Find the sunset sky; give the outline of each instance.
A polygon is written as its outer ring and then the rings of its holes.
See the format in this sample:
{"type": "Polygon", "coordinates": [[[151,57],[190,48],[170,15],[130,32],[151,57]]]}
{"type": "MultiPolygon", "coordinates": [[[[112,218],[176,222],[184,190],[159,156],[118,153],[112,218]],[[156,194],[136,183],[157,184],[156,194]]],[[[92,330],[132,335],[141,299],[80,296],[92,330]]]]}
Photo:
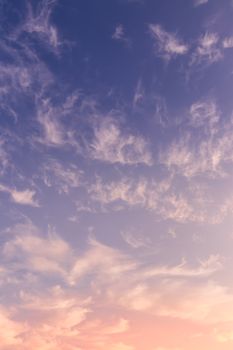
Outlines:
{"type": "Polygon", "coordinates": [[[233,0],[0,0],[0,288],[0,350],[233,350],[233,21],[233,0]]]}

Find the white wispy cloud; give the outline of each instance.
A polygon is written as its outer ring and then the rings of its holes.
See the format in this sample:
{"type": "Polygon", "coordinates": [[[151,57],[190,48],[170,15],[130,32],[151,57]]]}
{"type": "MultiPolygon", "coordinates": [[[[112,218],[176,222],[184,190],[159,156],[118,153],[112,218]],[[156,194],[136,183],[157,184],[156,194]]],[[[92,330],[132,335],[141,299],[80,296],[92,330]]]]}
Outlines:
{"type": "Polygon", "coordinates": [[[67,145],[71,145],[75,146],[76,142],[74,139],[72,131],[67,129],[64,124],[62,118],[72,110],[71,105],[68,109],[67,105],[67,101],[64,103],[56,105],[53,104],[50,99],[38,96],[36,104],[36,115],[38,123],[41,127],[42,131],[38,137],[34,136],[34,140],[44,145],[52,147],[63,147],[67,145]]]}
{"type": "Polygon", "coordinates": [[[149,27],[150,32],[155,42],[155,44],[156,52],[167,60],[169,60],[177,56],[186,54],[188,52],[189,48],[176,34],[165,31],[160,25],[156,24],[150,24],[149,27]]]}
{"type": "Polygon", "coordinates": [[[0,64],[0,79],[2,87],[1,93],[2,91],[2,97],[8,93],[13,90],[26,93],[31,85],[32,81],[32,76],[30,70],[30,68],[27,68],[22,65],[12,64],[0,64]],[[3,89],[4,86],[4,91],[3,89]]]}
{"type": "Polygon", "coordinates": [[[125,177],[118,181],[104,182],[101,178],[97,178],[96,183],[89,187],[88,191],[92,199],[104,205],[110,205],[116,203],[122,203],[122,204],[130,207],[137,206],[149,209],[147,210],[152,210],[157,208],[160,195],[164,195],[168,190],[170,186],[169,180],[165,180],[160,182],[152,181],[148,181],[144,178],[137,180],[131,178],[125,177]]]}
{"type": "Polygon", "coordinates": [[[194,6],[197,6],[195,7],[202,5],[209,3],[208,2],[208,0],[194,0],[194,6]]]}
{"type": "Polygon", "coordinates": [[[145,93],[142,85],[142,81],[140,79],[137,84],[133,98],[133,105],[134,109],[138,104],[140,104],[144,98],[145,93]]]}
{"type": "Polygon", "coordinates": [[[4,138],[0,138],[0,174],[3,174],[8,166],[9,164],[9,157],[5,149],[4,144],[5,146],[5,142],[4,138]]]}
{"type": "MultiPolygon", "coordinates": [[[[81,255],[75,247],[71,247],[68,243],[53,232],[40,238],[38,229],[29,222],[22,225],[18,225],[8,230],[13,236],[4,244],[2,253],[8,261],[17,257],[20,265],[29,271],[33,271],[41,273],[50,273],[56,274],[58,271],[63,277],[65,276],[68,283],[75,286],[78,281],[85,278],[91,271],[95,279],[96,286],[103,284],[111,285],[119,282],[127,275],[132,275],[128,280],[129,284],[136,281],[143,283],[152,279],[160,277],[161,278],[176,277],[185,279],[211,276],[223,268],[222,260],[219,255],[211,255],[205,260],[200,261],[198,265],[194,267],[190,267],[185,259],[181,264],[173,266],[164,265],[152,266],[144,261],[139,261],[115,248],[103,244],[99,242],[93,237],[89,237],[87,249],[81,255]]],[[[48,307],[38,304],[34,299],[33,306],[31,302],[26,305],[31,308],[43,309],[48,307]]],[[[50,305],[49,308],[57,308],[54,306],[50,305]]],[[[19,267],[12,265],[17,269],[19,267]]]]}
{"type": "Polygon", "coordinates": [[[134,135],[128,132],[124,132],[121,127],[116,121],[111,118],[106,118],[94,127],[94,140],[91,145],[90,152],[91,157],[94,159],[100,160],[105,162],[126,164],[130,165],[143,163],[147,165],[152,165],[153,161],[151,152],[150,152],[148,143],[142,136],[138,135],[134,135]]]}
{"type": "Polygon", "coordinates": [[[124,28],[122,24],[118,24],[120,25],[117,25],[114,32],[112,36],[113,39],[118,40],[124,40],[125,38],[125,33],[124,28]]]}
{"type": "Polygon", "coordinates": [[[208,177],[221,177],[226,175],[225,165],[232,162],[231,154],[233,146],[230,136],[232,128],[232,124],[229,119],[224,127],[220,122],[221,118],[221,112],[216,104],[213,100],[200,100],[191,105],[189,112],[189,122],[192,127],[199,128],[199,132],[198,136],[192,132],[185,131],[172,142],[170,144],[167,149],[162,150],[160,154],[160,162],[166,165],[170,170],[174,170],[185,176],[190,177],[198,175],[204,175],[208,177]],[[197,142],[197,137],[199,141],[197,142]]]}
{"type": "Polygon", "coordinates": [[[161,309],[160,314],[166,316],[175,317],[197,321],[201,321],[208,324],[212,324],[231,321],[232,317],[230,316],[231,302],[231,296],[228,290],[224,287],[213,282],[210,282],[206,285],[202,285],[198,286],[192,290],[189,289],[188,294],[189,294],[188,299],[177,301],[176,307],[169,310],[169,308],[165,307],[161,309]],[[195,304],[196,306],[195,310],[190,306],[195,304]]]}
{"type": "MultiPolygon", "coordinates": [[[[45,91],[47,87],[51,85],[53,78],[51,73],[43,62],[36,57],[31,57],[31,49],[27,50],[23,45],[21,55],[18,51],[16,52],[10,48],[10,52],[6,54],[10,56],[12,62],[8,64],[0,61],[0,107],[1,113],[12,118],[16,124],[19,121],[18,106],[23,101],[30,101],[30,103],[34,103],[34,98],[38,92],[45,91]],[[23,63],[25,59],[28,63],[23,63]]],[[[14,41],[16,44],[17,40],[14,41]]]]}
{"type": "Polygon", "coordinates": [[[129,257],[120,254],[118,252],[99,244],[90,249],[87,255],[84,256],[79,265],[79,272],[76,278],[79,279],[83,277],[88,273],[89,269],[98,273],[98,277],[94,287],[106,292],[106,297],[127,309],[135,310],[166,317],[192,320],[209,324],[225,321],[231,321],[232,315],[226,311],[231,304],[232,298],[230,292],[224,287],[206,279],[218,272],[223,266],[220,257],[212,255],[205,260],[200,262],[199,266],[192,267],[184,262],[177,266],[169,266],[146,267],[138,262],[135,264],[134,260],[129,261],[129,257]],[[105,254],[100,256],[105,257],[100,263],[97,252],[102,253],[104,248],[105,254]],[[101,285],[105,285],[104,289],[101,289],[101,285]],[[192,309],[195,304],[196,306],[195,310],[192,309]],[[147,283],[152,279],[154,282],[147,283]],[[219,309],[219,313],[214,312],[219,309]]]}
{"type": "Polygon", "coordinates": [[[43,138],[42,142],[48,145],[60,146],[64,144],[65,140],[64,130],[60,122],[59,122],[57,114],[55,114],[55,112],[54,108],[50,105],[50,101],[48,100],[43,100],[40,108],[38,111],[38,115],[37,117],[39,122],[43,128],[44,137],[43,138]]]}
{"type": "Polygon", "coordinates": [[[67,265],[72,257],[72,250],[67,243],[53,232],[50,232],[46,237],[41,237],[38,229],[30,222],[26,222],[25,224],[14,227],[9,231],[13,234],[13,239],[5,244],[3,248],[3,253],[9,263],[17,256],[20,261],[18,268],[24,268],[35,273],[48,274],[57,274],[66,279],[66,270],[64,264],[64,258],[67,262],[67,265]]]}
{"type": "Polygon", "coordinates": [[[219,121],[220,117],[220,113],[217,106],[215,102],[211,100],[207,101],[199,101],[192,104],[190,108],[191,124],[196,127],[206,127],[209,129],[206,131],[210,131],[209,128],[212,130],[219,121]]]}
{"type": "Polygon", "coordinates": [[[116,212],[142,210],[146,213],[153,213],[160,220],[171,220],[175,222],[194,222],[215,224],[223,221],[226,216],[232,212],[232,205],[231,203],[232,193],[228,193],[228,196],[224,196],[220,199],[216,200],[216,195],[205,182],[208,178],[212,181],[220,181],[220,185],[228,175],[224,168],[226,164],[232,164],[231,147],[229,143],[229,136],[225,136],[223,140],[213,141],[207,141],[200,145],[201,148],[194,151],[190,143],[174,143],[166,152],[161,154],[160,163],[165,165],[170,174],[166,179],[149,179],[145,177],[136,178],[124,176],[117,180],[110,181],[97,176],[95,183],[90,183],[85,185],[88,196],[88,202],[83,202],[81,209],[92,213],[105,212],[105,213],[116,212]],[[183,185],[182,190],[176,183],[181,180],[180,176],[182,176],[183,185]]]}
{"type": "Polygon", "coordinates": [[[126,230],[121,232],[121,235],[124,241],[131,247],[135,249],[146,247],[150,246],[151,242],[149,238],[150,237],[145,237],[145,235],[141,234],[139,234],[133,230],[126,230]]]}
{"type": "Polygon", "coordinates": [[[62,162],[54,159],[50,159],[43,167],[43,179],[46,185],[50,187],[54,185],[57,189],[59,193],[69,193],[70,189],[80,187],[83,181],[83,172],[74,164],[69,164],[69,166],[65,167],[62,162]]]}
{"type": "Polygon", "coordinates": [[[44,44],[49,48],[55,52],[56,52],[61,44],[56,26],[51,23],[51,15],[53,8],[57,1],[55,0],[41,0],[37,5],[35,10],[31,4],[32,3],[28,3],[28,10],[23,26],[19,27],[17,35],[19,36],[21,33],[26,32],[32,36],[34,35],[44,44]]]}
{"type": "Polygon", "coordinates": [[[35,287],[37,282],[33,282],[34,288],[28,288],[28,284],[21,278],[18,283],[18,307],[13,309],[13,314],[5,311],[1,313],[2,323],[5,328],[4,336],[0,336],[3,344],[17,346],[21,350],[20,346],[35,345],[42,349],[49,343],[49,349],[55,350],[57,343],[62,344],[63,348],[69,350],[78,336],[80,346],[100,349],[104,347],[122,349],[130,347],[127,343],[111,339],[129,330],[130,324],[127,318],[121,316],[107,322],[96,319],[94,306],[96,298],[104,300],[107,308],[112,302],[126,312],[127,310],[138,311],[158,317],[164,316],[177,319],[214,324],[218,322],[228,322],[232,320],[232,297],[230,292],[224,287],[205,279],[211,277],[223,267],[221,258],[213,254],[193,266],[186,262],[176,265],[154,265],[145,260],[143,256],[139,259],[128,255],[118,249],[103,244],[93,238],[89,238],[88,246],[82,254],[54,233],[42,237],[37,228],[32,223],[28,222],[8,229],[8,238],[3,248],[2,254],[11,268],[11,272],[17,274],[18,268],[22,271],[41,273],[45,276],[49,273],[57,279],[58,271],[63,276],[68,284],[64,287],[58,284],[42,290],[35,287]],[[89,292],[84,296],[79,294],[75,288],[87,283],[89,292]],[[18,319],[24,314],[24,323],[12,320],[18,319]],[[36,264],[37,259],[46,258],[48,263],[44,264],[41,260],[36,264]],[[59,270],[54,268],[55,263],[59,270]]]}
{"type": "Polygon", "coordinates": [[[39,349],[46,349],[49,343],[49,349],[55,350],[58,343],[65,350],[73,349],[72,343],[77,345],[77,336],[81,349],[87,347],[99,349],[108,348],[118,348],[120,343],[123,349],[125,345],[112,338],[129,331],[129,321],[123,317],[112,317],[107,321],[98,318],[98,314],[94,313],[92,297],[84,296],[73,289],[73,283],[79,285],[80,279],[86,278],[90,272],[95,274],[95,280],[100,282],[99,287],[104,280],[104,274],[109,280],[118,280],[121,275],[133,268],[133,262],[119,251],[101,244],[93,239],[89,239],[89,248],[83,255],[74,249],[54,232],[42,236],[41,231],[28,220],[6,230],[10,237],[1,248],[1,255],[15,276],[17,280],[17,308],[13,308],[12,313],[1,310],[1,325],[4,330],[4,336],[0,335],[1,344],[17,346],[20,350],[32,345],[39,349]],[[65,288],[58,284],[43,288],[43,276],[49,275],[58,278],[59,274],[67,282],[72,284],[71,288],[68,283],[65,288]],[[28,281],[23,277],[17,278],[17,273],[19,269],[32,276],[28,281]],[[25,315],[23,325],[20,321],[14,322],[14,318],[23,314],[25,315]],[[35,278],[35,274],[40,274],[40,279],[35,278]],[[92,316],[88,319],[90,312],[92,316]]]}
{"type": "Polygon", "coordinates": [[[151,286],[146,283],[139,283],[127,290],[123,288],[123,290],[118,294],[113,295],[118,299],[119,304],[129,309],[153,314],[158,316],[167,317],[174,319],[180,319],[198,322],[208,325],[215,325],[220,324],[223,322],[232,322],[232,317],[231,313],[232,305],[231,306],[232,300],[231,292],[225,287],[211,281],[203,282],[196,284],[188,284],[186,280],[181,281],[165,278],[157,287],[151,288],[151,286]]]}
{"type": "Polygon", "coordinates": [[[103,283],[104,283],[105,278],[107,282],[109,278],[118,280],[124,273],[134,270],[137,264],[124,254],[117,250],[100,243],[91,237],[89,240],[90,249],[82,256],[78,258],[74,264],[69,276],[69,281],[71,285],[75,284],[79,279],[83,277],[91,271],[93,272],[95,271],[97,279],[100,278],[103,283]],[[106,269],[107,265],[109,267],[106,269]]]}
{"type": "MultiPolygon", "coordinates": [[[[46,90],[53,80],[52,74],[41,59],[37,55],[29,44],[10,34],[5,39],[4,44],[0,40],[0,45],[4,53],[9,58],[8,63],[4,62],[0,62],[0,110],[4,117],[11,118],[14,122],[16,124],[20,122],[19,109],[23,102],[26,106],[34,104],[34,100],[37,93],[46,90]],[[16,45],[20,49],[15,49],[16,45]]],[[[28,111],[26,108],[24,119],[28,119],[28,111]]]]}
{"type": "Polygon", "coordinates": [[[223,42],[222,43],[224,49],[228,49],[233,48],[233,36],[228,37],[224,38],[223,42]]]}
{"type": "MultiPolygon", "coordinates": [[[[10,319],[18,313],[14,310],[11,316],[8,312],[6,322],[6,332],[8,329],[8,335],[10,330],[9,326],[12,325],[12,339],[14,335],[14,342],[11,342],[20,350],[32,346],[38,349],[47,349],[55,350],[58,344],[67,350],[74,349],[71,344],[77,337],[80,332],[78,329],[82,323],[86,319],[89,312],[90,300],[69,295],[61,286],[55,285],[54,287],[48,288],[46,293],[34,293],[22,290],[19,291],[19,300],[21,312],[30,314],[32,316],[26,318],[23,324],[19,322],[13,323],[10,319]],[[37,318],[38,314],[41,317],[37,318]],[[66,340],[64,341],[64,335],[66,340]]],[[[6,336],[7,340],[11,340],[11,338],[6,336]]],[[[11,345],[11,343],[6,343],[6,345],[11,345]]]]}
{"type": "Polygon", "coordinates": [[[211,275],[215,272],[222,269],[222,263],[220,258],[221,257],[212,255],[205,261],[200,262],[200,267],[196,268],[193,268],[187,267],[187,264],[185,260],[180,264],[176,266],[172,267],[166,267],[166,266],[149,269],[146,271],[145,275],[148,277],[161,276],[165,275],[163,276],[186,277],[184,278],[191,277],[203,277],[211,275]]]}
{"type": "Polygon", "coordinates": [[[39,205],[36,199],[35,200],[36,192],[33,190],[28,189],[20,191],[10,187],[0,184],[0,192],[5,192],[9,194],[12,201],[18,204],[23,205],[27,205],[35,207],[38,207],[39,205]]]}
{"type": "MultiPolygon", "coordinates": [[[[158,214],[164,219],[169,219],[173,220],[177,222],[203,222],[204,218],[203,215],[200,210],[196,210],[195,205],[190,199],[187,195],[172,193],[168,194],[166,198],[165,203],[158,208],[158,214]]],[[[161,197],[161,201],[162,203],[162,199],[161,197]]]]}
{"type": "Polygon", "coordinates": [[[197,43],[197,46],[192,56],[191,61],[191,65],[195,64],[199,64],[203,63],[208,65],[216,62],[222,59],[223,57],[223,53],[221,47],[220,39],[218,34],[216,33],[212,33],[206,32],[205,34],[200,37],[197,43]]]}
{"type": "Polygon", "coordinates": [[[126,47],[131,47],[131,39],[126,35],[125,28],[122,24],[118,24],[115,28],[114,33],[112,35],[112,39],[114,40],[122,43],[125,44],[126,47]]]}
{"type": "Polygon", "coordinates": [[[203,175],[213,177],[225,175],[221,167],[221,163],[224,158],[224,148],[221,150],[222,146],[224,147],[224,144],[214,145],[214,143],[208,140],[206,141],[202,141],[199,148],[195,149],[186,138],[173,143],[165,153],[161,154],[160,161],[167,166],[170,170],[174,170],[184,176],[189,178],[195,176],[199,175],[203,175]]]}
{"type": "Polygon", "coordinates": [[[203,211],[204,201],[201,204],[198,197],[189,194],[184,191],[177,193],[176,189],[172,186],[172,179],[170,178],[160,180],[150,180],[143,178],[137,180],[129,177],[123,177],[121,180],[109,182],[104,181],[99,177],[95,183],[88,187],[88,192],[95,206],[97,210],[107,211],[119,211],[127,209],[131,209],[131,210],[139,208],[149,212],[153,212],[158,218],[165,220],[170,219],[179,222],[202,222],[209,219],[207,213],[203,211]],[[97,205],[99,204],[100,208],[97,205]]]}
{"type": "Polygon", "coordinates": [[[0,335],[1,347],[12,349],[15,347],[20,350],[28,349],[32,347],[39,350],[56,350],[58,346],[65,350],[82,350],[86,348],[102,350],[103,348],[107,348],[117,350],[133,350],[134,347],[116,340],[120,335],[125,333],[129,328],[129,323],[127,319],[121,318],[105,321],[98,319],[88,319],[89,314],[92,310],[90,300],[69,295],[61,286],[57,285],[52,288],[48,289],[46,294],[38,295],[22,291],[20,291],[20,312],[6,310],[3,306],[0,307],[1,313],[0,320],[2,329],[4,333],[0,335]],[[24,317],[24,322],[22,323],[15,319],[21,312],[30,316],[24,317]],[[79,346],[77,348],[77,338],[79,346]]]}

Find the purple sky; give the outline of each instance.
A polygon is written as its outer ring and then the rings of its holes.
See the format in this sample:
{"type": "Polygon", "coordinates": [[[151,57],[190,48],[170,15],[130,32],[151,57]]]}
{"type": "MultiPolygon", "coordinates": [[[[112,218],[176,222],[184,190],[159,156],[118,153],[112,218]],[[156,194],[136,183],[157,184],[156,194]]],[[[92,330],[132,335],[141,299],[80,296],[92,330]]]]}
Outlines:
{"type": "Polygon", "coordinates": [[[232,229],[233,219],[233,2],[228,0],[0,0],[0,231],[0,350],[226,350],[233,348],[233,233],[232,229]]]}

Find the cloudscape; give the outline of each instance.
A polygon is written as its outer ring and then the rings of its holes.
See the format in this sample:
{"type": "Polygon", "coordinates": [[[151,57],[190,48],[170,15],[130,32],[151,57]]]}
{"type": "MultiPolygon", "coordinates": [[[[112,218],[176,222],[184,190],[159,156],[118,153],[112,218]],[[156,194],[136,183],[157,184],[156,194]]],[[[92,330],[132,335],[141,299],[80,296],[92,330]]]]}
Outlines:
{"type": "Polygon", "coordinates": [[[0,44],[0,350],[233,350],[233,134],[233,2],[228,0],[0,0],[1,31],[0,44]]]}

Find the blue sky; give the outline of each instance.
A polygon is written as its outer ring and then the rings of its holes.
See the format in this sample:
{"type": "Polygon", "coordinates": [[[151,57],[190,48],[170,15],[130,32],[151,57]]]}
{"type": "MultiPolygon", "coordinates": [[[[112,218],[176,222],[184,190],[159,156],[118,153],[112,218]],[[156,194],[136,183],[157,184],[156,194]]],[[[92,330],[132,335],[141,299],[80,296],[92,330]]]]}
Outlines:
{"type": "Polygon", "coordinates": [[[233,102],[232,98],[233,72],[233,29],[232,25],[233,3],[229,0],[75,0],[1,1],[0,84],[0,290],[0,350],[18,349],[58,350],[193,350],[199,348],[215,350],[231,350],[233,341],[232,252],[233,192],[232,188],[233,160],[233,102]]]}

